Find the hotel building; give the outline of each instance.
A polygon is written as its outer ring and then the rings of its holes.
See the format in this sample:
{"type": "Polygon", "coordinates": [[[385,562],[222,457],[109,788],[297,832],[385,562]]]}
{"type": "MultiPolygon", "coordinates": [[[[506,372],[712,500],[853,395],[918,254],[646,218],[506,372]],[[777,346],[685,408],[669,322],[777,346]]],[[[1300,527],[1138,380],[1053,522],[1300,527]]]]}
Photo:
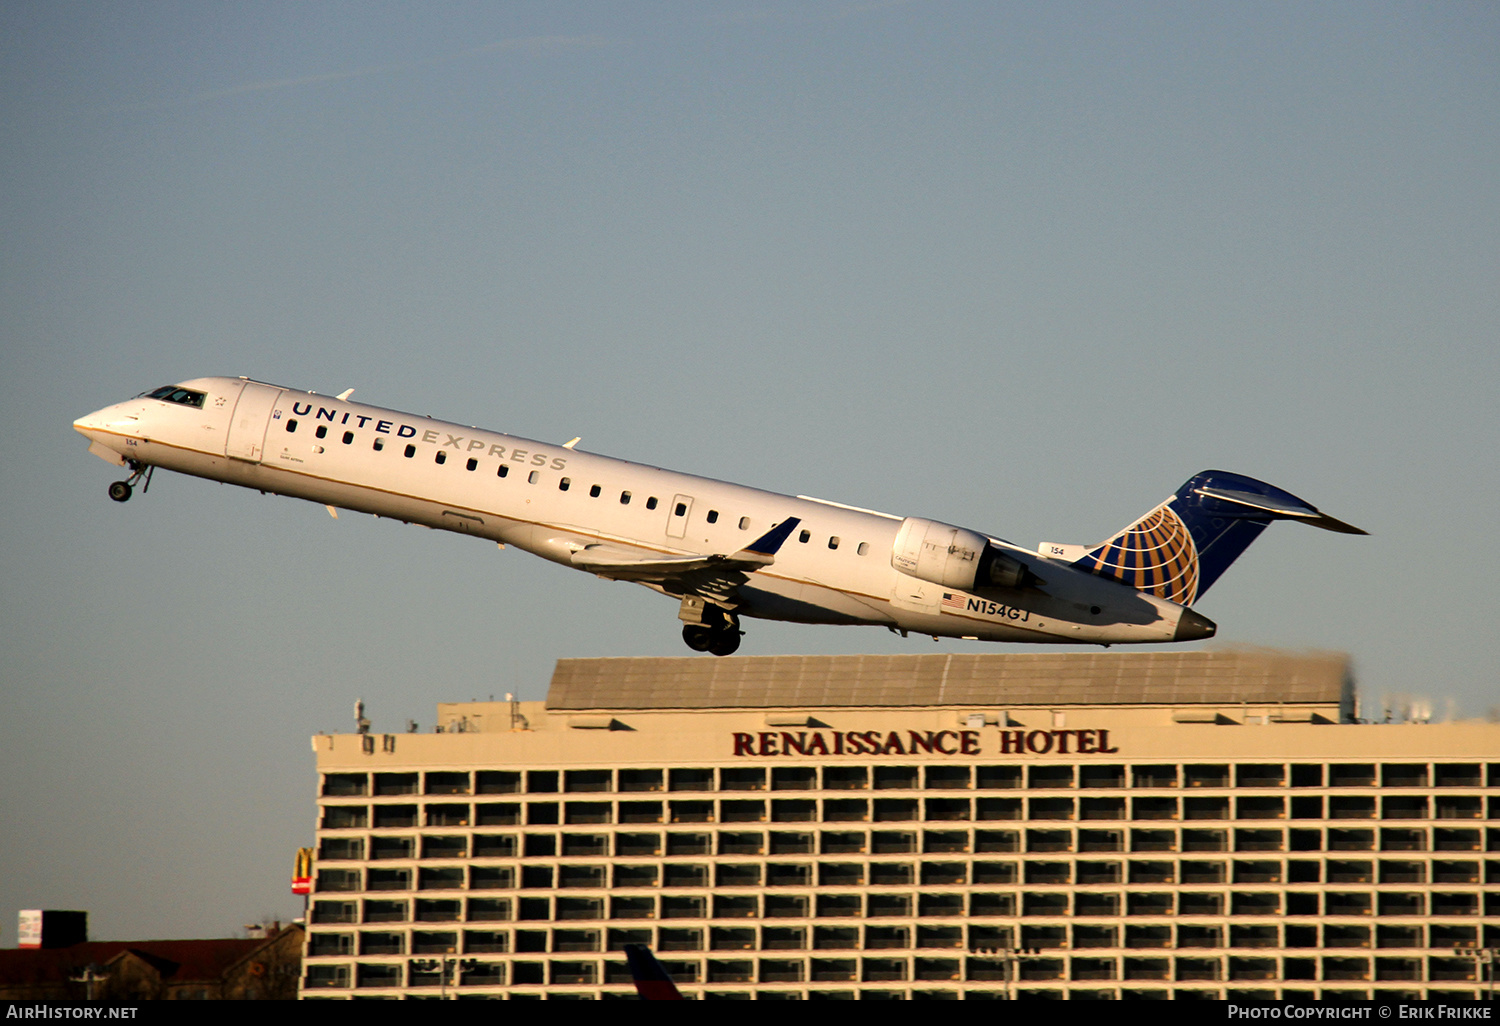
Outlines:
{"type": "Polygon", "coordinates": [[[633,998],[622,945],[649,944],[689,997],[779,999],[1212,998],[1329,1000],[1488,996],[1491,949],[1500,947],[1500,723],[1358,723],[1347,660],[1340,655],[1227,651],[1134,654],[858,656],[560,660],[545,702],[442,703],[436,733],[319,735],[313,739],[319,776],[317,857],[301,992],[302,997],[633,998]]]}

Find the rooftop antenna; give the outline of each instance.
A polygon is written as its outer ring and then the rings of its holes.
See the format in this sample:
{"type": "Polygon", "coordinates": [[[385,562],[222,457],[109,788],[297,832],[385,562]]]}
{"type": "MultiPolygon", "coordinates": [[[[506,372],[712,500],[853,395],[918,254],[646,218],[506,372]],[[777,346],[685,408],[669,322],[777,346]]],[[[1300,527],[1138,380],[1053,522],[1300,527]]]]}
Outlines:
{"type": "Polygon", "coordinates": [[[370,720],[365,715],[365,706],[362,699],[357,699],[354,706],[354,717],[358,734],[369,734],[371,724],[370,720]]]}

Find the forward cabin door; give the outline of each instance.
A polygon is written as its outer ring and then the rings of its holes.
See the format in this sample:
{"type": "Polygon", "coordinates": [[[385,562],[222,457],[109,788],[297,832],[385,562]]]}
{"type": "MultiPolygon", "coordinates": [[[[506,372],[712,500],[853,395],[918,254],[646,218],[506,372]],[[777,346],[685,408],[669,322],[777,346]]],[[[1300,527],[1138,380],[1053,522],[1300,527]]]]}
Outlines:
{"type": "Polygon", "coordinates": [[[669,537],[683,538],[685,533],[693,502],[693,497],[679,494],[673,497],[671,506],[668,511],[668,521],[666,532],[669,537]]]}
{"type": "Polygon", "coordinates": [[[226,456],[252,462],[261,462],[271,414],[283,390],[275,387],[246,381],[231,418],[225,451],[226,456]]]}

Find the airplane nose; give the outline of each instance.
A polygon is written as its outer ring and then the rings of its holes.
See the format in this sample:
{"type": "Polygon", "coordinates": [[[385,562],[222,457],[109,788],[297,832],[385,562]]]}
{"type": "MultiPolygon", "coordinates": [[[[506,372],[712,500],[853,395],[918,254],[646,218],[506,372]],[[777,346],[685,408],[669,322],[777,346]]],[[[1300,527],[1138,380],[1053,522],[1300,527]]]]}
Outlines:
{"type": "Polygon", "coordinates": [[[1173,641],[1178,642],[1193,641],[1213,637],[1218,629],[1215,623],[1190,609],[1184,609],[1173,637],[1173,641]]]}
{"type": "Polygon", "coordinates": [[[102,411],[96,411],[74,420],[73,426],[76,431],[86,435],[93,431],[101,429],[103,425],[102,411]]]}
{"type": "Polygon", "coordinates": [[[100,432],[118,433],[122,430],[135,425],[139,419],[139,409],[132,404],[120,403],[97,410],[77,419],[73,423],[74,429],[88,437],[93,437],[93,433],[100,432]]]}

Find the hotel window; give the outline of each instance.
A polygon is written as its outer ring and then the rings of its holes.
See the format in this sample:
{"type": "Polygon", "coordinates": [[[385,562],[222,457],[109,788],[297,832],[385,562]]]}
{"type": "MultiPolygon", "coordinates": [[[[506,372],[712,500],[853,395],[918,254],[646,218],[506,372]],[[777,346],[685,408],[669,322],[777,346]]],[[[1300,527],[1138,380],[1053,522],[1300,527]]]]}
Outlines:
{"type": "Polygon", "coordinates": [[[877,831],[871,834],[871,851],[877,854],[890,854],[911,853],[917,851],[916,835],[909,832],[877,831]]]}
{"type": "Polygon", "coordinates": [[[714,771],[710,769],[682,769],[674,768],[669,771],[668,786],[670,791],[712,791],[714,786],[714,771]]]}
{"type": "Polygon", "coordinates": [[[375,805],[375,824],[378,828],[391,829],[397,826],[417,826],[417,805],[375,805]]]}
{"type": "Polygon", "coordinates": [[[463,867],[420,867],[418,881],[418,890],[439,890],[460,889],[464,888],[465,873],[463,867]]]}
{"type": "MultiPolygon", "coordinates": [[[[567,856],[607,856],[609,852],[608,835],[602,834],[579,834],[563,833],[562,838],[562,855],[567,856]]],[[[476,834],[475,841],[477,855],[480,836],[476,834]]]]}
{"type": "Polygon", "coordinates": [[[660,854],[662,842],[660,834],[623,833],[615,835],[615,856],[620,857],[629,857],[656,856],[660,854]]]}
{"type": "Polygon", "coordinates": [[[367,820],[368,811],[366,806],[326,806],[323,810],[323,820],[321,825],[323,829],[346,829],[365,828],[367,820]]]}
{"type": "Polygon", "coordinates": [[[520,806],[516,803],[480,803],[475,806],[476,820],[476,825],[483,826],[516,825],[520,823],[520,806]]]}
{"type": "Polygon", "coordinates": [[[472,922],[497,921],[503,921],[511,919],[511,903],[509,899],[499,898],[472,898],[468,900],[467,919],[472,922]]]}
{"type": "Polygon", "coordinates": [[[469,889],[476,891],[506,891],[516,885],[516,877],[508,865],[470,865],[469,870],[469,889]]]}
{"type": "Polygon", "coordinates": [[[387,869],[379,868],[371,868],[368,872],[367,889],[373,891],[403,891],[411,889],[411,870],[404,868],[387,869]]]}
{"type": "Polygon", "coordinates": [[[1229,786],[1229,767],[1225,765],[1186,765],[1184,769],[1185,782],[1187,787],[1211,787],[1216,788],[1229,786]]]}
{"type": "Polygon", "coordinates": [[[1285,785],[1285,767],[1280,764],[1242,764],[1235,767],[1236,786],[1261,788],[1272,787],[1281,787],[1285,785]]]}
{"type": "Polygon", "coordinates": [[[970,785],[970,771],[968,766],[939,765],[926,767],[925,784],[926,789],[968,789],[970,785]]]}
{"type": "Polygon", "coordinates": [[[1173,765],[1140,765],[1132,767],[1132,785],[1137,788],[1152,788],[1173,787],[1177,786],[1177,767],[1173,765]]]}
{"type": "Polygon", "coordinates": [[[667,844],[666,853],[668,857],[694,856],[711,854],[711,836],[706,833],[691,833],[673,832],[666,835],[667,844]]]}
{"type": "Polygon", "coordinates": [[[911,789],[917,787],[918,774],[916,766],[875,766],[875,789],[911,789]]]}
{"type": "Polygon", "coordinates": [[[764,900],[764,917],[769,918],[806,918],[808,914],[808,900],[806,896],[792,895],[767,895],[764,900]]]}
{"type": "Polygon", "coordinates": [[[827,790],[846,790],[865,789],[869,787],[869,772],[867,767],[859,766],[830,766],[823,769],[823,787],[827,790]]]}
{"type": "Polygon", "coordinates": [[[870,864],[870,883],[874,886],[910,886],[914,881],[914,867],[909,863],[895,863],[875,862],[870,864]]]}
{"type": "Polygon", "coordinates": [[[815,767],[777,767],[772,770],[772,791],[797,790],[808,790],[815,789],[817,784],[815,767]]]}
{"type": "Polygon", "coordinates": [[[969,835],[966,830],[948,831],[924,831],[922,837],[922,850],[926,853],[965,853],[969,851],[969,835]]]}
{"type": "Polygon", "coordinates": [[[409,903],[404,900],[365,900],[364,905],[364,915],[362,920],[366,923],[403,922],[408,920],[409,903]]]}
{"type": "Polygon", "coordinates": [[[1028,786],[1033,789],[1048,788],[1072,788],[1074,780],[1074,768],[1068,764],[1059,766],[1030,766],[1028,774],[1028,786]]]}

